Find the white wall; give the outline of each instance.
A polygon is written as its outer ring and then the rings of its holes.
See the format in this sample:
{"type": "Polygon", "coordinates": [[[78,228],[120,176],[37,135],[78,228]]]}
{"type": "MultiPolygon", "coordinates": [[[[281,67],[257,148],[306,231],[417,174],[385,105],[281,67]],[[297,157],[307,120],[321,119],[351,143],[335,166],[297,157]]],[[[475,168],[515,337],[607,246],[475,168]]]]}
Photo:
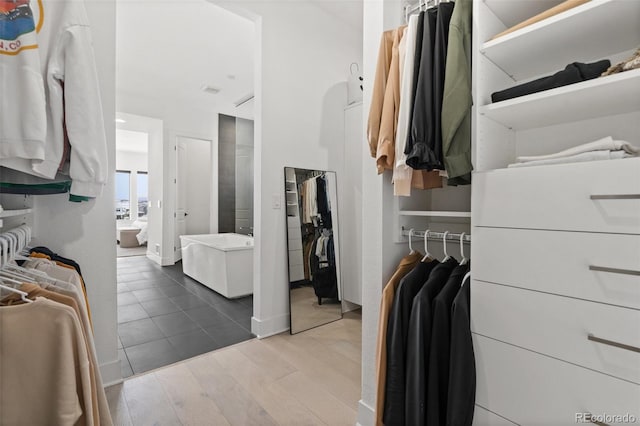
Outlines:
{"type": "MultiPolygon", "coordinates": [[[[362,171],[362,202],[363,206],[362,219],[363,239],[362,278],[363,282],[362,297],[363,302],[362,321],[362,395],[358,415],[358,424],[367,426],[374,424],[374,414],[376,387],[375,360],[375,350],[378,327],[379,309],[382,289],[406,249],[405,245],[390,244],[394,239],[393,222],[393,190],[388,172],[381,176],[376,176],[374,161],[370,156],[368,145],[363,144],[362,155],[364,159],[362,171]]],[[[375,2],[364,1],[363,46],[363,74],[364,82],[363,111],[364,117],[363,122],[366,126],[371,102],[371,96],[381,35],[383,31],[394,28],[402,23],[402,3],[398,1],[383,0],[375,2]]]]}
{"type": "Polygon", "coordinates": [[[117,150],[116,155],[115,166],[117,170],[123,170],[130,171],[133,173],[140,171],[141,172],[148,172],[148,153],[133,152],[127,151],[123,151],[117,150]]]}
{"type": "MultiPolygon", "coordinates": [[[[284,166],[337,171],[339,180],[343,166],[343,109],[346,104],[346,80],[351,62],[362,62],[362,34],[340,19],[315,6],[312,1],[281,2],[255,1],[240,4],[257,18],[256,81],[256,104],[255,119],[256,131],[255,170],[256,180],[254,199],[255,212],[254,289],[254,316],[251,330],[260,337],[287,330],[289,321],[286,232],[285,213],[280,209],[272,209],[273,198],[281,200],[284,192],[283,171],[284,166]]],[[[216,2],[232,10],[238,10],[237,2],[216,2]]]]}
{"type": "MultiPolygon", "coordinates": [[[[121,379],[120,365],[117,354],[116,273],[116,248],[114,242],[115,227],[114,204],[114,167],[110,167],[109,181],[101,196],[94,201],[79,203],[69,203],[67,195],[42,196],[34,197],[34,234],[37,239],[34,243],[43,244],[62,255],[76,260],[81,266],[90,304],[98,358],[104,382],[108,384],[121,379]]],[[[93,41],[100,85],[107,136],[109,165],[115,165],[115,1],[85,0],[86,8],[92,27],[93,41]]]]}

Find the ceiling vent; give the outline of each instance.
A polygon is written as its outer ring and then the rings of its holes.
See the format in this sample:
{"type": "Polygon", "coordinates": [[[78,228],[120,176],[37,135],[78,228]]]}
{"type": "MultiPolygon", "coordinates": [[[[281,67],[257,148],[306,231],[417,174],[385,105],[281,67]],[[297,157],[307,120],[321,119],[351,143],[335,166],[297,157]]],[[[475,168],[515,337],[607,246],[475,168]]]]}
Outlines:
{"type": "Polygon", "coordinates": [[[220,89],[212,86],[207,85],[203,85],[201,88],[202,91],[206,93],[212,94],[216,94],[220,92],[220,89]]]}
{"type": "Polygon", "coordinates": [[[246,95],[234,102],[235,107],[239,107],[255,98],[253,93],[251,94],[246,95]]]}

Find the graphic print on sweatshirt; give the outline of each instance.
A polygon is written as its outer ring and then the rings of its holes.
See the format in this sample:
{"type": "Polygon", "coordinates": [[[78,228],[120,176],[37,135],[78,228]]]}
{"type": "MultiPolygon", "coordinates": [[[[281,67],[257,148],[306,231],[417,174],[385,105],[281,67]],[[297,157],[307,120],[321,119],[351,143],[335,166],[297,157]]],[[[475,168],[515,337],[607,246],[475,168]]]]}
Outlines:
{"type": "Polygon", "coordinates": [[[17,55],[22,51],[28,49],[37,49],[37,33],[42,25],[42,0],[37,0],[36,17],[30,4],[31,0],[0,0],[0,54],[9,55],[17,55]]]}

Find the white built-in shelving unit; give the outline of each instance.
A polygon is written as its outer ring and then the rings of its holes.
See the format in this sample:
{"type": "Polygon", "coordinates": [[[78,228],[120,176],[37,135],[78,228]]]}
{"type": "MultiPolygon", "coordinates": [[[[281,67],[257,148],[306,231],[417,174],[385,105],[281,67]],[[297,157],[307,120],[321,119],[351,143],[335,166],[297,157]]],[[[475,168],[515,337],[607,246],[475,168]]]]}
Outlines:
{"type": "Polygon", "coordinates": [[[475,424],[501,424],[505,419],[517,424],[568,424],[576,421],[576,413],[627,413],[640,419],[640,362],[635,348],[640,348],[640,286],[640,158],[508,169],[518,156],[549,154],[609,136],[640,146],[640,70],[630,71],[491,104],[490,94],[559,71],[572,62],[592,62],[606,58],[615,63],[631,55],[640,45],[640,0],[594,0],[493,40],[494,35],[557,4],[562,1],[478,0],[474,2],[473,76],[474,98],[474,181],[472,205],[472,250],[471,317],[477,376],[475,424]]]}

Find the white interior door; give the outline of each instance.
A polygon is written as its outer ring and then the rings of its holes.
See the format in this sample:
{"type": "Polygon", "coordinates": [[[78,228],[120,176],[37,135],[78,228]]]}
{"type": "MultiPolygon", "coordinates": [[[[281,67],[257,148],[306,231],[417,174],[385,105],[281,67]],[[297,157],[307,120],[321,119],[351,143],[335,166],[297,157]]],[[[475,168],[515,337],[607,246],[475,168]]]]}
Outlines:
{"type": "MultiPolygon", "coordinates": [[[[210,227],[211,207],[212,163],[212,142],[208,140],[179,136],[177,137],[176,210],[176,247],[180,248],[179,235],[208,234],[210,227]]],[[[176,250],[176,261],[182,257],[176,250]]]]}

